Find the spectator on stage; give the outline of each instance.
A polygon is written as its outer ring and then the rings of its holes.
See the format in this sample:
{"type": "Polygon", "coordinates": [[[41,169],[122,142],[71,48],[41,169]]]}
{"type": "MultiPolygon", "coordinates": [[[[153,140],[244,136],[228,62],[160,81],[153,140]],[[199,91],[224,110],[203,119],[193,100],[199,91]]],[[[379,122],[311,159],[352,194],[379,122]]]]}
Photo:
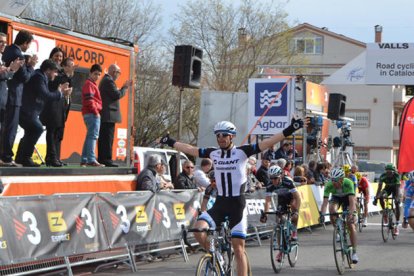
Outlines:
{"type": "MultiPolygon", "coordinates": [[[[23,64],[25,60],[19,60],[18,58],[11,62],[7,68],[6,64],[2,61],[2,54],[4,51],[7,44],[7,34],[0,32],[0,137],[3,137],[2,131],[4,124],[6,108],[7,101],[8,95],[8,90],[7,81],[12,79],[15,72],[18,71],[23,64]]],[[[0,149],[2,144],[1,138],[0,141],[0,149]]],[[[2,161],[0,159],[0,165],[2,165],[2,161]]]]}
{"type": "Polygon", "coordinates": [[[102,101],[102,109],[100,112],[101,120],[98,143],[98,162],[108,167],[118,167],[118,165],[113,162],[112,157],[113,145],[115,129],[115,124],[121,122],[120,99],[125,96],[128,89],[132,85],[132,81],[130,80],[125,81],[121,88],[118,89],[115,82],[121,74],[121,70],[119,66],[115,64],[111,64],[108,69],[108,73],[104,75],[99,85],[102,101]]]}
{"type": "Polygon", "coordinates": [[[99,89],[98,88],[97,82],[100,77],[102,72],[102,67],[98,64],[94,64],[90,69],[89,76],[82,88],[82,113],[83,117],[87,130],[87,132],[83,146],[81,160],[81,167],[91,166],[92,167],[105,167],[105,165],[101,164],[96,160],[95,151],[96,146],[96,142],[99,136],[100,122],[100,112],[102,108],[102,102],[99,89]]]}
{"type": "Polygon", "coordinates": [[[16,71],[11,79],[7,81],[8,91],[8,97],[6,106],[4,126],[2,141],[2,150],[1,155],[2,165],[5,166],[15,167],[19,166],[13,159],[13,148],[19,122],[20,110],[22,103],[23,87],[26,82],[28,82],[34,70],[34,67],[38,61],[36,56],[28,59],[28,62],[25,61],[25,57],[23,53],[28,50],[34,38],[33,37],[32,33],[25,30],[20,30],[16,37],[13,44],[6,47],[2,56],[2,60],[6,67],[10,67],[12,63],[17,60],[21,60],[24,64],[16,71]]]}
{"type": "Polygon", "coordinates": [[[68,84],[60,85],[56,91],[50,92],[47,81],[52,80],[56,77],[58,69],[57,65],[51,60],[47,59],[41,64],[40,69],[37,69],[24,88],[21,107],[19,124],[24,130],[24,136],[20,141],[16,157],[16,162],[21,164],[25,167],[38,167],[40,165],[33,162],[32,155],[34,151],[35,145],[43,132],[43,126],[39,118],[39,116],[43,109],[45,101],[58,101],[71,94],[72,90],[68,88],[68,84]]]}
{"type": "MultiPolygon", "coordinates": [[[[59,167],[66,165],[61,159],[61,145],[64,135],[65,124],[69,113],[71,102],[71,96],[67,96],[58,101],[50,101],[46,102],[45,107],[40,116],[41,121],[46,127],[46,141],[47,145],[46,152],[46,166],[59,167]]],[[[70,57],[63,59],[63,51],[57,47],[52,50],[50,55],[57,65],[59,69],[58,74],[54,81],[49,81],[49,87],[50,91],[56,91],[58,86],[67,83],[69,88],[72,89],[72,80],[75,68],[74,59],[70,57]]]]}

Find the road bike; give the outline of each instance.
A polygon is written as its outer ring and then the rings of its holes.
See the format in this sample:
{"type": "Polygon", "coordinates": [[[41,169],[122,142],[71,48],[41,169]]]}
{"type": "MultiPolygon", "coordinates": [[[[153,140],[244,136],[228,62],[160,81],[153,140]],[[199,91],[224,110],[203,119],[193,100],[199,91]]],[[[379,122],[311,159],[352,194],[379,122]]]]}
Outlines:
{"type": "Polygon", "coordinates": [[[394,222],[394,198],[392,197],[388,197],[383,199],[384,201],[384,205],[385,205],[382,213],[381,230],[383,241],[385,242],[389,241],[388,240],[391,233],[392,238],[395,240],[397,236],[395,233],[395,229],[397,226],[394,222]]]}
{"type": "Polygon", "coordinates": [[[291,221],[292,212],[289,205],[288,208],[284,210],[279,208],[278,210],[271,212],[265,212],[264,214],[276,214],[276,225],[275,225],[271,236],[270,249],[270,254],[272,266],[275,273],[279,273],[282,269],[285,257],[286,256],[288,257],[288,261],[291,267],[294,267],[296,263],[298,258],[299,248],[299,242],[292,240],[293,225],[291,221]]]}
{"type": "Polygon", "coordinates": [[[354,265],[352,261],[352,256],[353,248],[351,244],[350,235],[348,226],[346,222],[346,218],[350,211],[344,211],[330,214],[323,214],[325,215],[336,216],[334,229],[333,234],[333,248],[336,267],[339,274],[342,275],[345,271],[345,267],[347,263],[349,268],[353,268],[354,265]]]}
{"type": "Polygon", "coordinates": [[[364,225],[364,221],[365,217],[364,213],[365,209],[364,205],[365,201],[364,194],[362,193],[361,192],[357,198],[357,223],[359,232],[362,232],[363,227],[366,227],[366,225],[364,225]]]}
{"type": "MultiPolygon", "coordinates": [[[[196,272],[196,276],[205,276],[209,275],[214,276],[237,276],[237,267],[235,261],[235,257],[231,242],[229,223],[227,219],[221,225],[215,229],[203,228],[196,228],[186,229],[182,225],[182,235],[184,243],[193,251],[192,245],[188,242],[187,233],[193,232],[203,233],[201,232],[207,233],[209,244],[209,251],[201,257],[197,265],[196,272]]],[[[245,257],[247,264],[248,276],[252,275],[249,259],[247,254],[245,251],[245,257]]]]}

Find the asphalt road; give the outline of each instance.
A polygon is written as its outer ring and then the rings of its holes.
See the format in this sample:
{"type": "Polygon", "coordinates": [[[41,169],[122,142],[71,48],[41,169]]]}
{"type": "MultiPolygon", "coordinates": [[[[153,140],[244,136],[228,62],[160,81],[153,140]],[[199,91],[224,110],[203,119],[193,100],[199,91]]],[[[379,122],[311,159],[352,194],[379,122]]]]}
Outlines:
{"type": "MultiPolygon", "coordinates": [[[[363,233],[358,233],[358,246],[357,250],[360,260],[358,264],[352,269],[347,269],[345,275],[365,275],[387,276],[396,275],[400,276],[409,275],[414,275],[414,261],[412,257],[414,253],[414,232],[410,228],[401,230],[396,240],[390,239],[386,244],[382,240],[379,221],[380,215],[371,216],[369,226],[363,229],[363,233]]],[[[280,275],[302,275],[310,276],[337,275],[332,246],[332,225],[327,225],[326,230],[322,227],[313,228],[311,232],[303,229],[299,233],[300,250],[298,261],[295,267],[291,268],[286,261],[280,275]]],[[[184,275],[194,275],[197,263],[202,253],[190,254],[190,261],[186,263],[181,255],[175,254],[164,260],[152,263],[142,262],[137,262],[138,272],[133,274],[125,264],[116,268],[102,269],[97,274],[102,276],[118,274],[123,275],[184,275]]],[[[249,242],[247,250],[252,268],[253,275],[265,276],[274,274],[270,263],[269,244],[269,239],[262,240],[262,246],[258,246],[257,242],[249,242]]]]}

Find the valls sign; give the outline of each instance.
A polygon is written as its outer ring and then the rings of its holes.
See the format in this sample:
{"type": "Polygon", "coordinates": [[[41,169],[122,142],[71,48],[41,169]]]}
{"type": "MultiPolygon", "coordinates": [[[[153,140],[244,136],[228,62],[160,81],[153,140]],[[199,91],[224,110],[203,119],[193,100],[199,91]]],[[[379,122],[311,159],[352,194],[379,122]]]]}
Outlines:
{"type": "Polygon", "coordinates": [[[250,79],[249,82],[249,104],[248,102],[249,129],[250,129],[256,126],[251,134],[274,134],[280,132],[289,125],[290,120],[293,109],[293,102],[292,98],[293,94],[291,91],[294,87],[291,78],[279,78],[275,79],[250,79]]]}
{"type": "Polygon", "coordinates": [[[366,84],[381,84],[396,85],[400,84],[405,85],[410,85],[414,84],[414,43],[367,43],[366,58],[366,84]]]}

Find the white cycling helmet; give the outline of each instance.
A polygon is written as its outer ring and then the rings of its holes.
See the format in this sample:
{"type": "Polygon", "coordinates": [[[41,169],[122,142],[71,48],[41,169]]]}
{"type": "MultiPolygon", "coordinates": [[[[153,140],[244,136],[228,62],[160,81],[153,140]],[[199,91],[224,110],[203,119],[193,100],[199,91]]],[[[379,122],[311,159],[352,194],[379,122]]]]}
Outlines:
{"type": "Polygon", "coordinates": [[[330,175],[332,179],[336,179],[345,177],[345,174],[343,169],[341,168],[335,168],[331,171],[330,175]]]}
{"type": "Polygon", "coordinates": [[[214,134],[223,133],[229,134],[236,135],[236,128],[234,124],[228,121],[221,121],[217,123],[216,124],[214,127],[214,134]]]}
{"type": "Polygon", "coordinates": [[[269,168],[268,172],[270,179],[277,178],[281,176],[282,174],[282,170],[279,166],[275,165],[269,168]]]}

